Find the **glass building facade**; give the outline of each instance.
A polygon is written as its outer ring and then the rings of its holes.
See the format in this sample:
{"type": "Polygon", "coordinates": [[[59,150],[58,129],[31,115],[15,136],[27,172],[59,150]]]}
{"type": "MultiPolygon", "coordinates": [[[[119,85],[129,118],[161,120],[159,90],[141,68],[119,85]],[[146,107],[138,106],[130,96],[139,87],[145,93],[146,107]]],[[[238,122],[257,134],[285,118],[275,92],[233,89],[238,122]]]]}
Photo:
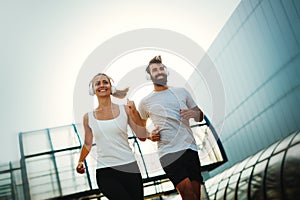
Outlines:
{"type": "Polygon", "coordinates": [[[284,139],[274,143],[268,148],[264,149],[229,168],[210,179],[205,183],[210,200],[229,199],[227,200],[238,199],[253,199],[257,200],[270,199],[286,199],[284,200],[295,199],[300,195],[299,187],[300,181],[299,177],[300,173],[298,166],[300,166],[300,159],[299,155],[300,143],[300,132],[297,131],[284,139]]]}
{"type": "MultiPolygon", "coordinates": [[[[300,178],[299,174],[295,168],[299,165],[299,157],[296,152],[300,149],[298,142],[300,126],[300,7],[300,1],[294,0],[242,0],[213,43],[197,68],[205,74],[210,75],[210,69],[205,68],[205,64],[212,62],[221,78],[226,97],[225,102],[225,108],[226,112],[223,121],[212,121],[217,126],[222,127],[219,136],[228,156],[228,162],[209,173],[209,177],[206,184],[210,199],[293,199],[300,194],[295,188],[300,178]]],[[[199,96],[203,88],[195,73],[190,79],[194,86],[199,88],[199,96]]]]}
{"type": "MultiPolygon", "coordinates": [[[[228,162],[209,174],[213,176],[276,142],[281,139],[300,129],[300,51],[300,3],[296,0],[242,0],[232,15],[216,38],[197,68],[205,75],[210,75],[210,70],[204,67],[211,59],[222,81],[225,94],[225,116],[219,121],[212,121],[216,127],[222,126],[219,136],[228,156],[228,162]]],[[[201,80],[197,80],[197,73],[190,77],[190,81],[198,91],[199,97],[204,89],[201,86],[201,80]]]]}

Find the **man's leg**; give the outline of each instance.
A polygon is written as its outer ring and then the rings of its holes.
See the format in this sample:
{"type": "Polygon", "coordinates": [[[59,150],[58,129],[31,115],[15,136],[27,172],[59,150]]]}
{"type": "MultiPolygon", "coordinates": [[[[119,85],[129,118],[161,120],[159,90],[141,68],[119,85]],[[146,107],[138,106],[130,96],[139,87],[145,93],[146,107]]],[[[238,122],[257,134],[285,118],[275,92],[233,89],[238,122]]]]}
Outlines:
{"type": "MultiPolygon", "coordinates": [[[[182,200],[199,200],[197,193],[194,188],[194,184],[191,182],[189,178],[185,178],[185,179],[181,181],[181,182],[176,185],[176,189],[177,189],[182,198],[182,200]]],[[[194,180],[193,182],[195,182],[194,180]]]]}
{"type": "Polygon", "coordinates": [[[196,194],[198,200],[202,199],[201,198],[201,184],[197,181],[191,181],[194,193],[196,194]]]}
{"type": "Polygon", "coordinates": [[[200,184],[203,180],[201,173],[200,162],[197,151],[191,150],[184,151],[168,154],[161,158],[160,160],[164,170],[169,178],[176,187],[177,191],[179,192],[183,200],[199,200],[201,195],[201,189],[200,191],[201,186],[200,184]]]}

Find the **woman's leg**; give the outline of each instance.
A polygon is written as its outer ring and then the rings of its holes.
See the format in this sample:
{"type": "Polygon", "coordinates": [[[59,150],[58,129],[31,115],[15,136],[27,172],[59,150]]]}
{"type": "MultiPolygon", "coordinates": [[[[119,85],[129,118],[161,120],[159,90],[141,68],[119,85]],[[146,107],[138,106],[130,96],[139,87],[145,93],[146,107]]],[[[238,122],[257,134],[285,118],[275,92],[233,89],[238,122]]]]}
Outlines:
{"type": "Polygon", "coordinates": [[[132,200],[143,200],[144,197],[143,188],[142,178],[140,174],[138,173],[125,173],[127,174],[123,174],[121,183],[122,183],[123,186],[132,198],[132,200]]]}
{"type": "Polygon", "coordinates": [[[143,200],[144,196],[143,190],[143,186],[142,179],[138,166],[136,162],[134,162],[121,166],[123,167],[118,167],[119,179],[121,183],[126,190],[132,198],[134,200],[143,200]]]}
{"type": "Polygon", "coordinates": [[[113,200],[118,200],[122,199],[127,200],[131,200],[132,198],[126,189],[123,185],[118,178],[118,176],[113,169],[98,169],[96,174],[97,182],[98,186],[100,190],[108,199],[113,200]]]}
{"type": "Polygon", "coordinates": [[[136,162],[128,164],[111,168],[98,169],[96,174],[97,178],[97,183],[100,190],[105,196],[111,200],[118,199],[143,200],[144,196],[142,179],[138,166],[136,162]]]}

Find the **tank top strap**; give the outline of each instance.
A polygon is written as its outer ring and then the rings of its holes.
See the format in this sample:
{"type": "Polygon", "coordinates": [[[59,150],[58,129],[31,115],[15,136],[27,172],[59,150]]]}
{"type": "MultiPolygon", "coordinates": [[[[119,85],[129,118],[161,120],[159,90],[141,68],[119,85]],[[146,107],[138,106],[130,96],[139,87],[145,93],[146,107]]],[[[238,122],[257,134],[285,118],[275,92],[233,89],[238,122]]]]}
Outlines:
{"type": "Polygon", "coordinates": [[[123,119],[128,117],[125,109],[125,105],[123,104],[121,105],[119,105],[120,115],[122,119],[123,117],[123,119]]]}
{"type": "Polygon", "coordinates": [[[125,107],[125,105],[123,104],[121,105],[119,105],[120,114],[123,114],[121,115],[126,114],[125,107]]]}

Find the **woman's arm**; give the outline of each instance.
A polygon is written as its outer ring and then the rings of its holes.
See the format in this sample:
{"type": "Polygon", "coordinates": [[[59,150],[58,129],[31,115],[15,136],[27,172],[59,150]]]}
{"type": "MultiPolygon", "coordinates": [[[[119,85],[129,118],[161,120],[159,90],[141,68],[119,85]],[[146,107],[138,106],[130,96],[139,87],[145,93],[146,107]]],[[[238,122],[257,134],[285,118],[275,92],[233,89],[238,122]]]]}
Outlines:
{"type": "Polygon", "coordinates": [[[76,168],[76,171],[81,174],[85,172],[84,161],[87,156],[89,153],[91,149],[93,140],[93,134],[91,129],[88,123],[88,114],[85,114],[83,119],[83,123],[85,135],[84,143],[81,149],[80,156],[78,162],[78,164],[76,168]]]}
{"type": "Polygon", "coordinates": [[[144,141],[147,139],[147,134],[145,120],[142,120],[140,115],[136,108],[135,104],[133,101],[129,101],[128,99],[127,104],[125,107],[126,112],[128,115],[129,119],[128,123],[139,139],[139,140],[144,141]]]}

